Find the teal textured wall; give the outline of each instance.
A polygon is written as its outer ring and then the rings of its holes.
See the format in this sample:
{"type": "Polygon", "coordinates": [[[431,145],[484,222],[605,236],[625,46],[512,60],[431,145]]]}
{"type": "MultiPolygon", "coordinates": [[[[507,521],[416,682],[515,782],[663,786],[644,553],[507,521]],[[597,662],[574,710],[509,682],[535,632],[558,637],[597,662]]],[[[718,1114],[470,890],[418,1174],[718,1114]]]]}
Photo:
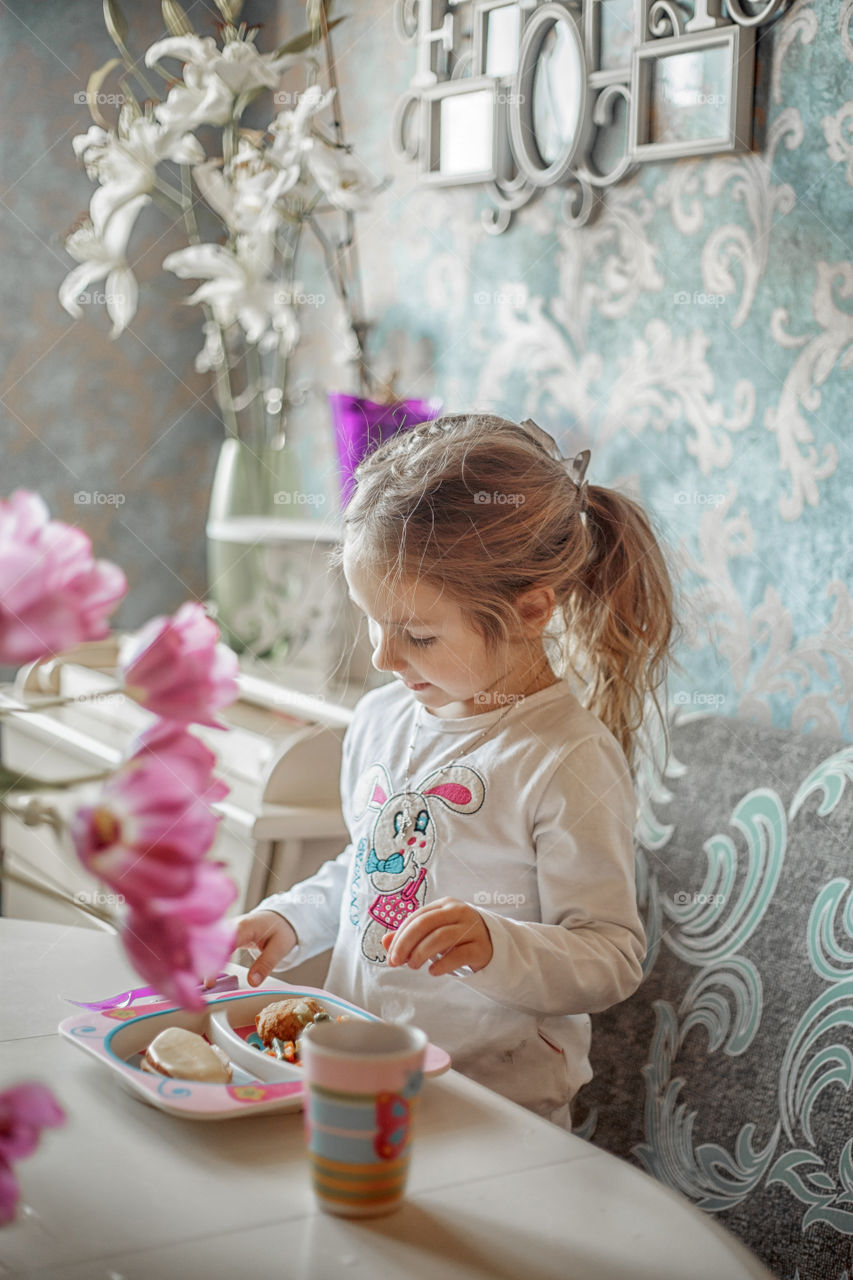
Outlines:
{"type": "Polygon", "coordinates": [[[607,192],[603,216],[586,228],[570,228],[560,216],[560,194],[552,190],[520,212],[505,235],[493,239],[478,227],[486,198],[475,189],[418,189],[413,164],[390,155],[388,119],[414,71],[414,46],[398,44],[383,0],[365,0],[337,38],[350,133],[377,171],[395,173],[394,186],[361,224],[368,297],[381,321],[376,346],[405,332],[412,361],[406,393],[437,393],[452,409],[486,408],[517,418],[531,415],[568,450],[591,447],[590,481],[626,487],[650,506],[679,566],[686,634],[670,696],[684,706],[850,737],[853,685],[850,398],[853,357],[853,2],[798,0],[759,36],[756,92],[757,134],[763,149],[754,153],[643,166],[633,178],[607,192]]]}

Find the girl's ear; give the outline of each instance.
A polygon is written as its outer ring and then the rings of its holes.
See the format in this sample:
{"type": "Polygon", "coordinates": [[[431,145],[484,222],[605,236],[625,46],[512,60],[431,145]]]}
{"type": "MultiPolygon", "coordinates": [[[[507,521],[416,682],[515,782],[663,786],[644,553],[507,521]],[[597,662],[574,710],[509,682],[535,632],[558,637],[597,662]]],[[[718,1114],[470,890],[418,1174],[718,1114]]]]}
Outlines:
{"type": "Polygon", "coordinates": [[[547,624],[553,612],[555,604],[555,594],[552,587],[533,587],[521,592],[516,598],[516,608],[518,615],[527,634],[532,637],[538,636],[547,624]]]}

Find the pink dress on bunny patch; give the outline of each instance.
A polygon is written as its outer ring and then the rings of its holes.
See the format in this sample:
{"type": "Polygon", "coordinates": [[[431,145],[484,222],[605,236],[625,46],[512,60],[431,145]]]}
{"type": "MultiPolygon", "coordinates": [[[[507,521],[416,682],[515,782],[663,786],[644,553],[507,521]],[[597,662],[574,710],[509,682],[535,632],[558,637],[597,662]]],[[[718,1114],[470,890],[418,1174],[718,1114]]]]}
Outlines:
{"type": "Polygon", "coordinates": [[[369,907],[369,914],[373,919],[386,926],[388,930],[396,931],[409,915],[417,909],[417,891],[427,875],[426,868],[421,868],[417,878],[409,882],[404,889],[396,893],[379,895],[369,907]]]}

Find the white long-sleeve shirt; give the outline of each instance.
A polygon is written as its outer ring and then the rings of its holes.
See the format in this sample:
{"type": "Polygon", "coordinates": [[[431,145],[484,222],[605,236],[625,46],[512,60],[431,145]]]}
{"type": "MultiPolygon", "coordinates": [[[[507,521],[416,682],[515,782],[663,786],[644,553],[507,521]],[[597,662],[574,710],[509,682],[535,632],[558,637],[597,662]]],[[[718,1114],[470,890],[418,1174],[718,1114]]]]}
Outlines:
{"type": "Polygon", "coordinates": [[[623,1000],[639,986],[646,938],[636,905],[633,842],[636,801],[625,756],[613,736],[560,680],[519,702],[501,719],[503,708],[463,718],[444,719],[429,713],[399,681],[368,692],[358,705],[342,746],[341,798],[350,844],[309,879],[258,904],[287,918],[300,941],[279,966],[280,973],[334,945],[326,988],[384,1018],[414,1022],[451,1054],[454,1068],[544,1116],[570,1128],[570,1100],[589,1077],[590,1014],[623,1000]],[[432,976],[427,968],[389,967],[377,942],[388,926],[371,918],[370,907],[388,919],[405,887],[418,905],[447,895],[474,905],[486,921],[494,952],[489,964],[475,974],[432,976]],[[412,733],[408,824],[403,799],[412,733]]]}

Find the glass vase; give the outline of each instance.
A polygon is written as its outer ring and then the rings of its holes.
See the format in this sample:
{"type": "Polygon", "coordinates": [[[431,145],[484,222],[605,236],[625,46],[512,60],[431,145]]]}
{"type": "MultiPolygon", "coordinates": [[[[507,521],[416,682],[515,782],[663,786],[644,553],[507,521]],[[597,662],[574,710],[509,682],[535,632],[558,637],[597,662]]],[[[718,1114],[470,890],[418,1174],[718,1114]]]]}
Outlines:
{"type": "Polygon", "coordinates": [[[310,515],[325,498],[304,491],[297,458],[291,449],[267,444],[252,447],[231,436],[223,442],[214,475],[206,530],[209,592],[224,638],[237,652],[278,665],[303,668],[322,678],[332,674],[345,646],[342,575],[328,566],[328,554],[337,539],[337,529],[310,515]]]}

